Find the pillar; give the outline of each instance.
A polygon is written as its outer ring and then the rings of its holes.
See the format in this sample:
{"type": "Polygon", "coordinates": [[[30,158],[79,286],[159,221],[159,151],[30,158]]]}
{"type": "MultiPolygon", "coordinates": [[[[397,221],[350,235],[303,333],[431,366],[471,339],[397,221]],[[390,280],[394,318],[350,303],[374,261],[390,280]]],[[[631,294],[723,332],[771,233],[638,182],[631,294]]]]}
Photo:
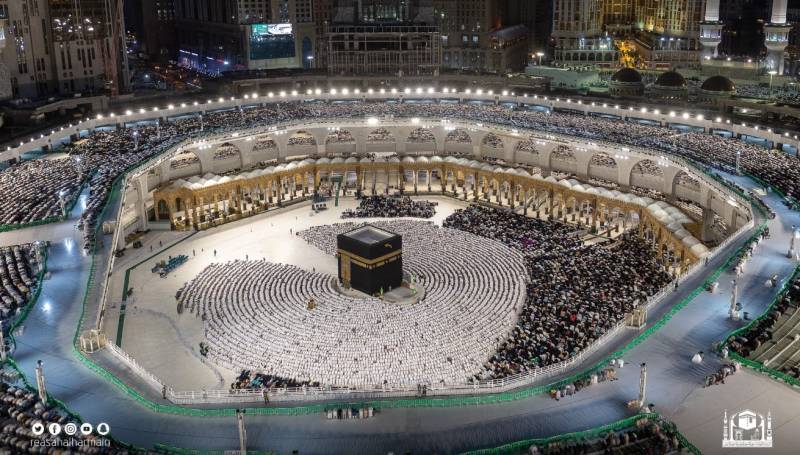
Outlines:
{"type": "Polygon", "coordinates": [[[797,229],[795,225],[792,225],[791,230],[789,251],[788,249],[787,258],[794,259],[796,255],[796,246],[795,246],[797,235],[797,229]]]}
{"type": "Polygon", "coordinates": [[[205,221],[205,201],[203,197],[199,197],[198,199],[199,213],[199,219],[201,223],[205,221]]]}
{"type": "Polygon", "coordinates": [[[244,410],[236,410],[237,418],[237,426],[239,435],[240,451],[240,455],[246,455],[246,447],[247,443],[246,438],[246,431],[243,418],[244,414],[244,410]]]}
{"type": "Polygon", "coordinates": [[[7,359],[7,354],[5,341],[4,324],[2,320],[0,320],[0,361],[1,359],[4,363],[7,359]]]}
{"type": "Polygon", "coordinates": [[[732,286],[732,291],[729,312],[729,316],[732,320],[737,321],[739,320],[739,316],[737,308],[738,283],[735,278],[732,282],[733,288],[732,286]]]}
{"type": "Polygon", "coordinates": [[[190,221],[192,226],[197,227],[198,225],[196,211],[194,203],[194,198],[193,196],[189,198],[189,201],[187,205],[187,209],[191,212],[190,221]]]}
{"type": "MultiPolygon", "coordinates": [[[[138,200],[136,207],[136,211],[142,222],[142,229],[144,230],[148,229],[149,225],[146,209],[146,198],[148,194],[147,187],[147,174],[139,176],[136,180],[136,188],[138,200]]],[[[156,211],[157,213],[157,206],[156,211]]]]}
{"type": "Polygon", "coordinates": [[[429,168],[427,171],[427,190],[430,194],[431,190],[431,179],[432,181],[431,175],[431,171],[429,168]]]}
{"type": "Polygon", "coordinates": [[[43,369],[43,364],[42,360],[38,360],[35,370],[36,379],[39,398],[43,404],[47,404],[48,399],[47,394],[43,369]]]}
{"type": "Polygon", "coordinates": [[[646,394],[647,376],[646,363],[641,363],[640,377],[639,394],[638,399],[640,407],[645,407],[646,394]]]}

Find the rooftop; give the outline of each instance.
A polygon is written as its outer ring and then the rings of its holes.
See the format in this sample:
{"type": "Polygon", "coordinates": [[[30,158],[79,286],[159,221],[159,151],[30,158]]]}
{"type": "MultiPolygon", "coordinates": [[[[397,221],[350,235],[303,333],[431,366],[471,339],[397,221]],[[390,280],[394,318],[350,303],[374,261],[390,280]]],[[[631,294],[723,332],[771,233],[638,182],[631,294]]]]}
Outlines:
{"type": "Polygon", "coordinates": [[[370,244],[370,245],[382,242],[398,235],[386,230],[378,228],[372,225],[366,225],[348,232],[343,235],[365,244],[370,244]]]}

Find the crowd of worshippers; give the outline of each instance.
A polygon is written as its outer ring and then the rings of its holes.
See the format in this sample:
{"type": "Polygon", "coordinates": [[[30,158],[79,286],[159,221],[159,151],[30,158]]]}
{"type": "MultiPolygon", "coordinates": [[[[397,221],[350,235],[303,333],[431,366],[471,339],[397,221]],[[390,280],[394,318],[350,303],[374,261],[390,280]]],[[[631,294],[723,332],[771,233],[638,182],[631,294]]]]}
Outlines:
{"type": "Polygon", "coordinates": [[[602,382],[618,380],[616,372],[613,366],[608,366],[586,377],[550,390],[549,393],[551,398],[559,402],[561,398],[571,397],[581,390],[592,385],[602,382]]]}
{"type": "Polygon", "coordinates": [[[379,217],[388,218],[403,217],[430,218],[435,215],[436,202],[421,200],[413,200],[407,196],[380,196],[368,196],[362,197],[357,208],[344,210],[340,218],[368,218],[379,217]]]}
{"type": "Polygon", "coordinates": [[[725,384],[725,378],[732,375],[737,372],[740,367],[738,363],[726,363],[721,366],[716,372],[706,376],[704,382],[704,387],[708,387],[714,385],[725,384]]]}
{"type": "MultiPolygon", "coordinates": [[[[29,303],[33,293],[38,285],[37,281],[38,263],[34,244],[25,244],[0,247],[0,281],[2,285],[0,289],[0,320],[4,322],[20,312],[29,303]]],[[[8,328],[8,323],[3,325],[8,328]]]]}
{"type": "Polygon", "coordinates": [[[649,298],[671,281],[671,277],[657,260],[651,247],[633,234],[626,233],[610,246],[602,244],[585,245],[577,228],[558,222],[547,222],[510,212],[473,205],[466,209],[457,211],[445,220],[444,225],[500,241],[521,251],[525,256],[530,282],[527,289],[527,296],[515,328],[506,340],[497,340],[500,346],[475,379],[495,379],[526,372],[572,358],[614,327],[635,307],[646,304],[649,298]]]}
{"type": "Polygon", "coordinates": [[[268,390],[284,388],[319,387],[321,383],[310,381],[299,381],[261,373],[254,373],[249,370],[243,370],[231,385],[231,390],[245,389],[249,390],[256,389],[264,389],[268,390]]]}
{"type": "MultiPolygon", "coordinates": [[[[211,349],[205,354],[212,362],[234,371],[249,370],[285,378],[339,386],[412,385],[424,380],[430,383],[462,385],[471,381],[499,344],[497,338],[504,337],[517,320],[518,310],[524,303],[527,273],[523,254],[503,244],[459,230],[441,228],[428,221],[407,218],[372,222],[377,227],[403,236],[403,266],[409,277],[415,293],[420,285],[425,294],[406,304],[385,304],[377,297],[366,298],[342,293],[337,276],[264,260],[241,260],[211,264],[184,285],[176,296],[180,305],[204,321],[204,340],[211,349]]],[[[346,222],[329,225],[320,225],[298,232],[298,236],[332,257],[337,251],[337,236],[359,227],[362,223],[346,222]]]]}
{"type": "Polygon", "coordinates": [[[656,420],[643,418],[636,421],[633,427],[615,431],[610,431],[596,438],[579,440],[573,439],[561,440],[542,445],[531,445],[526,452],[530,455],[571,455],[594,454],[637,454],[664,455],[676,453],[681,453],[682,449],[676,426],[670,422],[662,419],[656,420]]]}
{"type": "Polygon", "coordinates": [[[783,103],[794,105],[800,105],[800,93],[793,87],[778,87],[755,85],[754,84],[742,85],[736,85],[736,95],[739,97],[765,99],[774,100],[783,103]]]}
{"type": "Polygon", "coordinates": [[[74,420],[52,404],[43,403],[36,392],[2,381],[0,385],[0,453],[15,454],[31,453],[48,454],[78,453],[85,454],[126,454],[127,450],[114,441],[97,434],[83,435],[80,431],[71,436],[64,433],[63,429],[66,424],[73,423],[79,427],[81,423],[74,420]],[[59,424],[63,430],[56,437],[48,431],[49,424],[59,424]],[[44,425],[44,433],[38,436],[34,434],[33,427],[37,422],[44,425]],[[48,442],[54,442],[59,439],[63,442],[59,445],[47,446],[48,442]],[[69,451],[65,451],[62,447],[69,447],[69,451]]]}
{"type": "MultiPolygon", "coordinates": [[[[0,222],[7,224],[23,223],[50,219],[61,210],[58,194],[63,193],[66,200],[73,200],[82,183],[89,183],[89,201],[80,223],[86,232],[86,249],[95,243],[94,234],[97,220],[115,180],[130,167],[140,164],[185,139],[195,139],[210,135],[227,133],[242,129],[304,119],[371,117],[417,117],[471,121],[508,126],[644,147],[685,157],[707,165],[727,169],[734,168],[738,154],[741,158],[741,169],[759,178],[795,199],[800,198],[800,160],[780,151],[767,149],[737,139],[702,133],[682,133],[668,128],[594,116],[585,116],[574,113],[546,112],[500,106],[457,104],[393,104],[381,103],[328,104],[327,103],[279,103],[251,109],[208,112],[202,116],[187,117],[157,125],[139,126],[108,131],[97,130],[81,141],[57,149],[74,159],[22,161],[0,172],[0,189],[14,189],[0,193],[0,222]]],[[[427,129],[413,130],[409,138],[395,138],[400,141],[430,142],[432,135],[427,129]]],[[[290,146],[305,145],[314,139],[305,134],[289,140],[290,146]]],[[[527,141],[521,146],[529,153],[537,153],[535,142],[527,141]]],[[[382,132],[373,136],[377,140],[389,140],[382,132]]],[[[467,140],[461,135],[457,140],[467,140]]]]}
{"type": "MultiPolygon", "coordinates": [[[[763,345],[773,342],[777,343],[781,341],[774,338],[779,329],[783,329],[784,324],[788,323],[797,325],[793,318],[800,312],[800,276],[796,276],[787,287],[786,291],[764,316],[744,332],[737,335],[730,340],[728,346],[730,350],[746,358],[756,353],[763,345]]],[[[782,366],[776,363],[770,367],[776,367],[779,371],[800,379],[800,363],[785,362],[782,366]]],[[[791,337],[793,332],[786,333],[786,337],[791,337]]],[[[793,352],[800,352],[796,347],[793,352]]]]}

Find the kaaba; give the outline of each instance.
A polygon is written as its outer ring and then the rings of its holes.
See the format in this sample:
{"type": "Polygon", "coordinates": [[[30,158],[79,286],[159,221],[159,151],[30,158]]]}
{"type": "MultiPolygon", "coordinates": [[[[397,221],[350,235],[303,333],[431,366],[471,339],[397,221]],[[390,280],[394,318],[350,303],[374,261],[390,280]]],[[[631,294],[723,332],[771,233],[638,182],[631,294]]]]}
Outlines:
{"type": "Polygon", "coordinates": [[[401,285],[403,276],[402,261],[402,237],[395,233],[370,225],[365,225],[337,236],[337,242],[339,273],[339,278],[346,287],[356,289],[370,295],[374,295],[382,290],[386,292],[401,285]]]}

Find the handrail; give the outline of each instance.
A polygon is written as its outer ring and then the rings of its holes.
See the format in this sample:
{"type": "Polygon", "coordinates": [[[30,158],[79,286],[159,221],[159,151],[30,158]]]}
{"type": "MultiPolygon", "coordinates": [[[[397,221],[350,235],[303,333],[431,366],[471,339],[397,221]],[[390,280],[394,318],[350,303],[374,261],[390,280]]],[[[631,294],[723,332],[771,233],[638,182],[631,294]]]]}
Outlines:
{"type": "Polygon", "coordinates": [[[606,433],[615,432],[636,428],[637,423],[643,419],[653,422],[659,421],[671,426],[671,430],[675,432],[681,446],[694,455],[701,455],[701,452],[680,433],[674,423],[668,421],[656,413],[641,413],[636,415],[608,424],[582,431],[558,435],[546,438],[529,439],[517,441],[496,447],[465,452],[461,455],[491,455],[514,454],[524,452],[531,446],[544,447],[554,443],[568,442],[581,442],[599,438],[606,433]]]}
{"type": "MultiPolygon", "coordinates": [[[[718,351],[722,351],[722,349],[728,347],[732,339],[743,333],[747,332],[769,316],[774,306],[780,302],[788,291],[790,286],[800,275],[800,265],[797,265],[790,276],[784,281],[775,297],[760,316],[752,321],[748,324],[737,329],[728,334],[719,346],[718,351]]],[[[760,362],[744,357],[730,349],[729,350],[728,357],[752,369],[795,387],[800,387],[800,379],[791,376],[787,374],[769,367],[760,362]]]]}

